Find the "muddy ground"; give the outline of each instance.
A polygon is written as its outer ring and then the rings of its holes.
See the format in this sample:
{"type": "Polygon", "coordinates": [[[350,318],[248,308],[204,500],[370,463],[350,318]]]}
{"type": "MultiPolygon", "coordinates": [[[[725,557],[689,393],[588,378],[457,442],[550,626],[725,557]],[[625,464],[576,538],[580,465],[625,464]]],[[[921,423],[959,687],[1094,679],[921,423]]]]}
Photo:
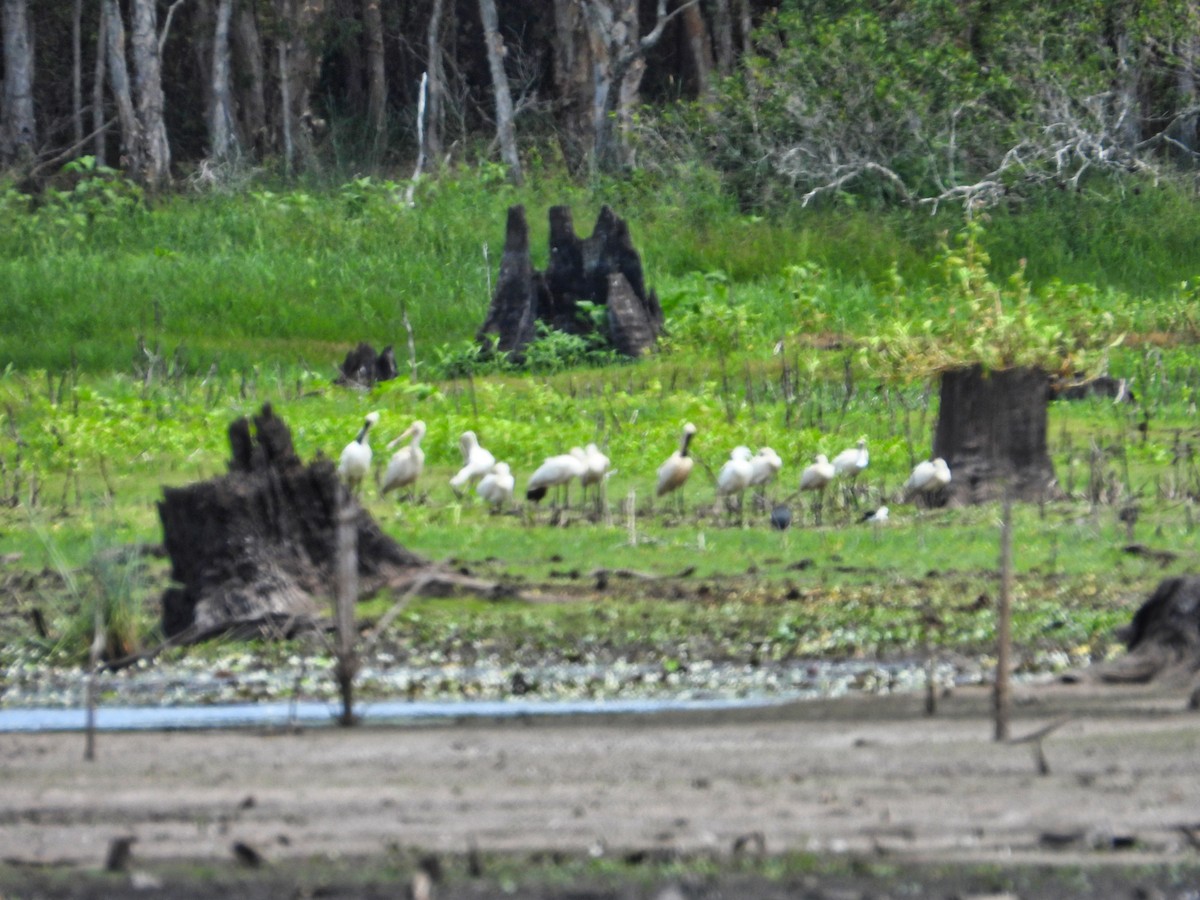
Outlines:
{"type": "Polygon", "coordinates": [[[84,763],[81,734],[0,735],[0,897],[402,896],[422,855],[435,854],[443,870],[434,897],[634,898],[964,896],[1001,893],[1022,897],[1200,897],[1200,714],[1187,711],[1187,695],[1139,689],[1056,684],[1020,688],[1013,734],[1018,738],[1058,724],[1043,743],[1046,774],[1040,773],[1033,744],[993,742],[988,691],[968,688],[944,699],[937,717],[925,717],[920,696],[860,697],[737,711],[606,718],[546,719],[279,732],[244,731],[101,734],[94,763],[84,763]],[[135,837],[125,872],[102,873],[113,839],[135,837]]]}

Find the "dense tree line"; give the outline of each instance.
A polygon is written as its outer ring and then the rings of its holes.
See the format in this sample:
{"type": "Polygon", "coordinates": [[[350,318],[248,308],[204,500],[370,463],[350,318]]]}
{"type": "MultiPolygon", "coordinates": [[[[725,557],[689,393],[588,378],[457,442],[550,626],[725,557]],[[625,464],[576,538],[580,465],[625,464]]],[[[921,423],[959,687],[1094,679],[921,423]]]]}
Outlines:
{"type": "Polygon", "coordinates": [[[499,159],[514,182],[532,152],[580,172],[702,161],[755,203],[782,193],[810,200],[829,192],[872,189],[909,201],[995,196],[1021,179],[1053,179],[1070,186],[1091,172],[1196,165],[1200,0],[892,0],[810,0],[782,4],[753,0],[117,0],[1,0],[4,62],[0,115],[0,167],[34,181],[80,154],[121,169],[152,190],[186,178],[198,184],[231,184],[239,174],[269,165],[283,172],[437,166],[488,155],[499,159]]]}

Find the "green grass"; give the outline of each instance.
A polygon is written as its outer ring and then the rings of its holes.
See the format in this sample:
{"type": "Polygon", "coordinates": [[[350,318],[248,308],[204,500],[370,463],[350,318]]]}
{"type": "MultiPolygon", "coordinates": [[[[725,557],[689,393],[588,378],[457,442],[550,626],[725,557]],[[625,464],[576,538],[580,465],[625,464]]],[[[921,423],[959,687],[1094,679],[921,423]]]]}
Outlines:
{"type": "MultiPolygon", "coordinates": [[[[919,514],[893,502],[893,523],[876,535],[832,504],[822,528],[799,506],[804,525],[780,536],[758,516],[743,530],[712,514],[712,477],[735,444],[772,445],[787,463],[776,497],[792,493],[803,463],[868,438],[871,456],[863,503],[891,502],[914,462],[927,456],[938,405],[934,380],[899,382],[864,349],[879,330],[931,317],[947,271],[937,243],[961,227],[961,215],[827,209],[760,217],[741,213],[702,176],[579,187],[540,171],[518,192],[489,170],[423,182],[412,209],[399,200],[400,184],[362,179],[324,190],[256,191],[241,197],[174,197],[149,210],[108,183],[47,201],[31,215],[11,190],[0,201],[13,225],[0,240],[0,548],[25,572],[82,570],[96,555],[100,520],[106,546],[160,540],[155,504],[163,490],[224,472],[229,421],[270,402],[290,425],[301,458],[336,457],[368,411],[381,410],[376,452],[418,416],[428,421],[426,502],[414,508],[368,496],[367,504],[393,535],[419,553],[576,597],[579,608],[417,606],[434,643],[472,618],[492,629],[517,628],[565,651],[577,637],[600,641],[606,629],[656,633],[653,652],[674,656],[697,635],[720,634],[721,654],[910,653],[924,638],[920,617],[934,607],[945,625],[933,638],[947,647],[985,653],[991,637],[988,617],[961,611],[982,593],[993,594],[997,539],[995,508],[919,514]],[[538,374],[480,371],[472,378],[435,378],[439,356],[466,345],[481,321],[502,250],[505,210],[518,201],[528,207],[534,265],[546,265],[546,208],[565,201],[585,235],[603,201],[627,218],[669,319],[663,352],[639,363],[538,374]],[[634,544],[625,517],[558,530],[456,501],[445,483],[458,464],[457,436],[469,427],[524,480],[541,459],[592,439],[606,447],[617,471],[607,489],[613,507],[632,496],[639,511],[634,544]],[[654,472],[689,419],[701,426],[685,522],[648,507],[654,472]],[[398,345],[405,377],[363,393],[332,387],[331,376],[347,349],[361,339],[398,345]],[[681,602],[630,585],[589,594],[592,570],[616,565],[664,575],[695,567],[681,602]],[[406,376],[402,308],[414,327],[419,365],[416,382],[406,376]]],[[[1195,413],[1200,377],[1193,350],[1200,308],[1189,247],[1200,245],[1193,200],[1166,189],[1113,198],[1074,197],[988,212],[985,237],[995,279],[1005,278],[1025,257],[1030,283],[1069,282],[1045,315],[1078,330],[1109,316],[1130,330],[1130,340],[1106,353],[1110,373],[1133,380],[1138,407],[1096,401],[1051,407],[1049,448],[1072,501],[1018,512],[1017,562],[1021,597],[1017,635],[1032,652],[1093,659],[1114,651],[1112,631],[1163,574],[1195,567],[1194,500],[1200,493],[1195,413]],[[1181,554],[1170,568],[1118,551],[1126,539],[1115,512],[1132,498],[1142,506],[1136,539],[1181,554]]],[[[88,597],[60,590],[55,597],[56,634],[87,633],[88,597]]],[[[154,630],[154,592],[130,573],[126,593],[140,597],[142,631],[154,630]]]]}

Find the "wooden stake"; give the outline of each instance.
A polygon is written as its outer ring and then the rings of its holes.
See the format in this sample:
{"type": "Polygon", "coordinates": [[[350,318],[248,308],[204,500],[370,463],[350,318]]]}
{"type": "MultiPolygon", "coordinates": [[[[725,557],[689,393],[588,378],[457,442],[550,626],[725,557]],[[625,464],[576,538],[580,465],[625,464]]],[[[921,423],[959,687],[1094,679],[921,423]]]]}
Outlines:
{"type": "Polygon", "coordinates": [[[357,596],[357,555],[355,522],[357,507],[344,487],[338,485],[339,507],[337,520],[335,592],[335,610],[338,641],[336,675],[342,700],[342,713],[339,719],[340,726],[351,726],[357,721],[353,713],[353,680],[357,672],[358,662],[355,652],[355,630],[354,607],[357,596]]]}
{"type": "Polygon", "coordinates": [[[1003,503],[1000,557],[1000,590],[997,625],[997,659],[994,686],[995,741],[1008,740],[1010,729],[1011,699],[1010,693],[1011,648],[1011,617],[1013,570],[1012,547],[1012,495],[1010,487],[1006,482],[1003,503]]]}

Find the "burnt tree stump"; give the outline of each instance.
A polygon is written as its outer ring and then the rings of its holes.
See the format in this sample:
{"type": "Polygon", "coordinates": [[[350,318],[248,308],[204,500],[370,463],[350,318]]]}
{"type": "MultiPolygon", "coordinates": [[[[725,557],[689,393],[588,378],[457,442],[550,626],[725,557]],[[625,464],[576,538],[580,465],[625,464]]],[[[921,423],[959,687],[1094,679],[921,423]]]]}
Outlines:
{"type": "Polygon", "coordinates": [[[591,236],[581,239],[575,232],[571,210],[563,205],[549,209],[549,263],[544,273],[534,269],[530,260],[528,226],[523,205],[508,210],[504,255],[488,314],[476,337],[482,342],[495,335],[497,349],[521,360],[525,348],[537,337],[537,321],[552,329],[572,334],[590,334],[596,329],[596,323],[578,308],[581,301],[606,307],[609,327],[600,337],[621,354],[634,358],[653,348],[663,327],[663,313],[654,290],[647,291],[640,255],[634,246],[626,223],[607,205],[602,208],[591,236]]]}
{"type": "Polygon", "coordinates": [[[1145,683],[1156,680],[1183,683],[1194,682],[1200,670],[1200,576],[1180,576],[1164,579],[1135,613],[1130,623],[1119,631],[1119,635],[1125,642],[1128,652],[1126,656],[1100,666],[1097,671],[1101,680],[1112,683],[1145,683]]]}
{"type": "Polygon", "coordinates": [[[1003,496],[1006,482],[1014,500],[1038,500],[1052,497],[1056,491],[1055,472],[1047,451],[1048,374],[1037,368],[1018,368],[985,372],[981,367],[976,366],[944,372],[941,377],[940,403],[932,454],[946,460],[953,477],[945,492],[945,502],[958,505],[989,502],[1003,496]]]}
{"type": "MultiPolygon", "coordinates": [[[[335,565],[337,516],[341,487],[332,461],[323,458],[305,466],[295,453],[288,427],[266,403],[254,420],[254,435],[244,417],[229,425],[231,456],[227,475],[181,488],[166,488],[158,508],[174,584],[162,597],[163,630],[167,637],[198,638],[234,629],[259,628],[288,631],[309,624],[321,614],[324,599],[331,596],[335,565]]],[[[366,511],[356,506],[359,596],[367,596],[427,564],[386,535],[366,511]]]]}

